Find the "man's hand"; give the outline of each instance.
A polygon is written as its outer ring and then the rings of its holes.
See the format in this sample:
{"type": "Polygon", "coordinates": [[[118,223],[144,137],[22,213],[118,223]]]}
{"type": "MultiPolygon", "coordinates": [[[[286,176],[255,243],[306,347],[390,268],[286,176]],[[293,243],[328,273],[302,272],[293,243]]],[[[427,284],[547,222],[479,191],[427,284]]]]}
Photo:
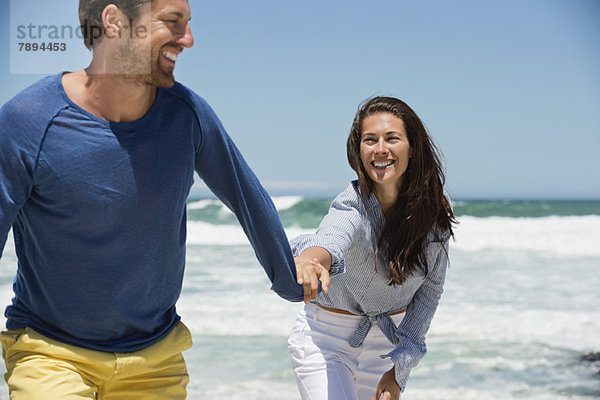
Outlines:
{"type": "Polygon", "coordinates": [[[327,292],[330,284],[329,271],[319,263],[318,258],[311,259],[300,257],[295,258],[298,284],[303,285],[304,291],[304,300],[305,304],[309,304],[313,300],[317,298],[318,292],[318,282],[321,281],[323,292],[327,292]]]}
{"type": "Polygon", "coordinates": [[[395,367],[385,373],[379,381],[375,395],[372,398],[372,400],[400,400],[401,389],[398,385],[395,378],[395,367]]]}

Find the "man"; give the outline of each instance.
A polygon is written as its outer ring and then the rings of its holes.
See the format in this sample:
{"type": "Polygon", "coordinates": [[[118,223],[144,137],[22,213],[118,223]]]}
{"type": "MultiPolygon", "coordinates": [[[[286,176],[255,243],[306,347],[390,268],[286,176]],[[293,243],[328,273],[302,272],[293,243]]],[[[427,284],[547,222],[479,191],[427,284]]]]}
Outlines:
{"type": "MultiPolygon", "coordinates": [[[[86,70],[46,77],[9,101],[0,111],[0,250],[12,225],[19,265],[14,284],[15,297],[6,310],[7,331],[2,333],[2,344],[11,399],[185,399],[188,373],[181,353],[191,346],[190,334],[174,308],[181,290],[185,259],[186,220],[185,205],[195,170],[214,193],[236,214],[277,293],[290,301],[303,300],[303,289],[296,283],[294,264],[282,226],[272,202],[205,101],[173,79],[173,71],[179,54],[194,43],[188,22],[192,14],[187,0],[80,0],[80,19],[87,45],[93,52],[92,62],[86,70]]],[[[305,289],[314,299],[316,288],[305,289]]]]}

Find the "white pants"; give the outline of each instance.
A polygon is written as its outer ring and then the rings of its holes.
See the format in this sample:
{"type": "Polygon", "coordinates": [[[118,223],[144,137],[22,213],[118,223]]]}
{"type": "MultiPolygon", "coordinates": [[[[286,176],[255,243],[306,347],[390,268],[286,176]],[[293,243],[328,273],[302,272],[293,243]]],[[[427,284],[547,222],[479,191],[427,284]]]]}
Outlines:
{"type": "MultiPolygon", "coordinates": [[[[309,304],[300,312],[290,335],[288,343],[293,370],[301,396],[303,400],[370,400],[375,393],[377,385],[383,374],[394,366],[389,358],[383,359],[379,356],[390,353],[394,347],[374,323],[361,348],[351,348],[348,341],[364,317],[341,314],[325,310],[313,304],[309,304]]],[[[401,321],[404,314],[391,316],[397,326],[401,321]]]]}

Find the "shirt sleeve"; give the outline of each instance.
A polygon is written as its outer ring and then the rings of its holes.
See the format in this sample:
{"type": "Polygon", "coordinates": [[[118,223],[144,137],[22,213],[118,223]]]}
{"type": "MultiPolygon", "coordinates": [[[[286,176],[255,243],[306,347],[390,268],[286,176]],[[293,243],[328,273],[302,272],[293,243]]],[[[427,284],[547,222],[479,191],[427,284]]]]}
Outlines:
{"type": "Polygon", "coordinates": [[[308,247],[319,247],[323,248],[329,252],[332,258],[332,264],[330,272],[330,277],[345,272],[344,259],[344,254],[352,244],[354,236],[361,227],[363,223],[363,219],[360,214],[360,198],[351,184],[347,189],[335,198],[327,214],[322,221],[317,230],[314,234],[301,235],[290,242],[294,255],[297,256],[308,247]]]}
{"type": "Polygon", "coordinates": [[[448,259],[448,237],[438,241],[430,241],[428,249],[428,260],[435,260],[429,267],[429,272],[419,289],[415,293],[412,301],[407,308],[406,313],[396,332],[399,342],[393,351],[382,357],[391,359],[395,366],[396,381],[404,392],[410,372],[426,354],[425,336],[429,328],[443,291],[448,259]]]}
{"type": "Polygon", "coordinates": [[[8,234],[18,212],[26,202],[31,192],[33,185],[33,171],[38,149],[32,137],[33,130],[23,126],[28,124],[27,118],[19,113],[19,104],[15,102],[8,102],[0,111],[0,257],[2,255],[8,234]]]}
{"type": "Polygon", "coordinates": [[[295,265],[286,235],[272,200],[242,156],[212,109],[205,103],[197,110],[201,132],[201,140],[196,154],[195,167],[196,171],[213,193],[235,214],[250,242],[257,258],[272,283],[272,289],[281,297],[290,301],[303,301],[303,287],[297,284],[295,265]]]}

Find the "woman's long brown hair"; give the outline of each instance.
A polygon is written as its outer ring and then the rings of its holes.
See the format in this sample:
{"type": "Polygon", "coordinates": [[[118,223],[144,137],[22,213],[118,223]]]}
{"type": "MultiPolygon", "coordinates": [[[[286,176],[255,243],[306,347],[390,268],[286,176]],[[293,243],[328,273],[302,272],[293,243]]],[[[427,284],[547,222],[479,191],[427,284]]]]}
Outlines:
{"type": "Polygon", "coordinates": [[[412,151],[412,156],[409,161],[396,202],[385,214],[385,223],[377,244],[377,251],[383,251],[390,271],[390,285],[404,285],[407,277],[412,275],[420,268],[427,275],[428,269],[426,257],[426,250],[428,243],[428,233],[435,227],[437,232],[447,235],[453,235],[452,225],[456,223],[451,207],[443,189],[445,178],[440,159],[439,151],[428,134],[421,120],[407,104],[396,98],[379,96],[366,101],[360,108],[355,116],[347,144],[347,155],[349,164],[357,173],[364,202],[373,194],[374,183],[365,171],[360,156],[362,129],[364,119],[372,115],[382,113],[390,113],[403,121],[412,151]]]}

